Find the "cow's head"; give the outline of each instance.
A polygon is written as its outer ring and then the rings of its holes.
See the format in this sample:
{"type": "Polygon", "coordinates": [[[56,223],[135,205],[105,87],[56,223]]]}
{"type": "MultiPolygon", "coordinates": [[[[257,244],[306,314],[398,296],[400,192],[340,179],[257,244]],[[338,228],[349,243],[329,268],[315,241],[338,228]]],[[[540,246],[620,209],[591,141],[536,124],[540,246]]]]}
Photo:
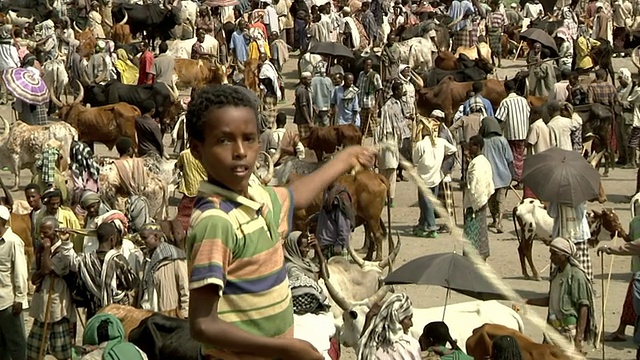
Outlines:
{"type": "Polygon", "coordinates": [[[77,97],[69,104],[62,101],[55,96],[54,92],[50,92],[50,97],[52,102],[59,108],[58,113],[60,119],[76,127],[77,123],[77,119],[72,117],[71,109],[77,106],[82,106],[81,103],[84,97],[84,88],[77,79],[79,87],[79,93],[77,97]]]}
{"type": "Polygon", "coordinates": [[[607,209],[605,208],[600,212],[593,210],[592,212],[587,214],[587,218],[591,235],[589,241],[589,245],[593,247],[597,246],[599,242],[598,236],[603,228],[610,233],[611,240],[616,235],[625,240],[626,241],[630,241],[629,236],[623,228],[618,216],[613,209],[607,209]]]}
{"type": "Polygon", "coordinates": [[[362,133],[355,125],[349,124],[347,125],[340,125],[335,127],[336,134],[337,140],[337,144],[345,147],[355,145],[360,145],[362,140],[362,133]]]}

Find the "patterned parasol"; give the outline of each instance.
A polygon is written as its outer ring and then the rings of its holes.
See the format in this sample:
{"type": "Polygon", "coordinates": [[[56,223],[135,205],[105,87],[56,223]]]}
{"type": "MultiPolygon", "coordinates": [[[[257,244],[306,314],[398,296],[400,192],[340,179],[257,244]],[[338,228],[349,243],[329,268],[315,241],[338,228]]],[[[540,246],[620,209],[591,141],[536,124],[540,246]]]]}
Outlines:
{"type": "Polygon", "coordinates": [[[30,104],[38,105],[46,103],[49,99],[50,95],[45,82],[38,76],[28,69],[22,68],[7,69],[2,73],[2,78],[9,92],[17,98],[22,100],[30,104]]]}

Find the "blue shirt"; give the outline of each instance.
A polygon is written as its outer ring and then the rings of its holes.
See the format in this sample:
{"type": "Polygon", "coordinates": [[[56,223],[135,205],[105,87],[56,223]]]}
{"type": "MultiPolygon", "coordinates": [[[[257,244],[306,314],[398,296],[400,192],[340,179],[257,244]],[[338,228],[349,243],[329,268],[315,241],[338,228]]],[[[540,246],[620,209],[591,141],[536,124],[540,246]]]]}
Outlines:
{"type": "Polygon", "coordinates": [[[513,162],[513,155],[510,147],[506,139],[502,136],[495,136],[488,138],[484,138],[484,144],[483,153],[491,165],[494,185],[494,189],[498,189],[508,187],[512,181],[511,172],[509,167],[509,163],[513,162]]]}
{"type": "Polygon", "coordinates": [[[346,101],[343,99],[344,95],[344,86],[339,86],[334,89],[331,101],[331,105],[336,107],[336,113],[337,125],[342,125],[353,124],[358,127],[360,127],[360,113],[359,115],[360,108],[357,94],[351,99],[346,101]]]}
{"type": "Polygon", "coordinates": [[[232,34],[230,44],[230,48],[235,50],[236,58],[238,62],[243,63],[248,59],[248,47],[242,32],[239,30],[237,30],[232,34]]]}

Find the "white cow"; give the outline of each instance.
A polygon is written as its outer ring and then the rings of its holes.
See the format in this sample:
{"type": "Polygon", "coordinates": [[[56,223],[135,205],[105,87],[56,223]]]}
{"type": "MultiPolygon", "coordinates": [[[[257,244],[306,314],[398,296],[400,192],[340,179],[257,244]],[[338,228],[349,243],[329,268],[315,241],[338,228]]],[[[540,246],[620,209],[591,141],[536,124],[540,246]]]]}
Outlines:
{"type": "MultiPolygon", "coordinates": [[[[196,43],[197,39],[196,37],[190,39],[184,40],[178,40],[168,41],[168,49],[167,53],[177,59],[191,59],[191,52],[193,45],[196,43]]],[[[205,52],[211,54],[216,58],[218,58],[219,49],[219,45],[217,40],[213,37],[207,34],[203,43],[203,47],[205,52]]]]}
{"type": "Polygon", "coordinates": [[[177,39],[187,39],[192,38],[195,34],[195,26],[197,15],[198,9],[198,5],[194,1],[188,0],[182,0],[180,3],[179,23],[173,30],[177,39]]]}
{"type": "Polygon", "coordinates": [[[298,62],[298,70],[300,76],[304,72],[308,72],[313,73],[315,65],[321,61],[322,59],[321,55],[313,54],[308,52],[301,56],[298,62]]]}
{"type": "Polygon", "coordinates": [[[437,51],[431,40],[419,37],[418,37],[397,43],[400,50],[400,63],[408,64],[413,69],[420,69],[425,71],[433,66],[432,52],[437,51]]]}
{"type": "Polygon", "coordinates": [[[323,355],[325,359],[330,359],[329,352],[331,345],[330,338],[334,336],[336,332],[333,317],[331,313],[318,313],[320,314],[306,313],[308,314],[300,315],[294,314],[294,338],[307,341],[311,344],[323,355]]]}
{"type": "MultiPolygon", "coordinates": [[[[450,334],[464,352],[466,349],[466,341],[472,334],[473,330],[487,323],[494,324],[499,324],[521,332],[524,332],[524,325],[520,315],[511,308],[496,301],[472,301],[447,306],[445,311],[445,306],[423,309],[414,307],[412,320],[413,326],[410,331],[412,337],[418,340],[424,327],[431,322],[444,321],[450,329],[450,334]]],[[[341,341],[344,346],[351,347],[357,350],[359,346],[360,337],[364,325],[365,317],[370,308],[369,304],[356,304],[343,316],[344,322],[340,336],[341,341]]]]}
{"type": "Polygon", "coordinates": [[[540,276],[532,260],[532,251],[533,241],[536,237],[541,240],[547,245],[552,240],[553,220],[548,214],[543,204],[537,199],[526,198],[513,209],[513,215],[514,227],[519,244],[518,249],[523,276],[527,279],[529,279],[525,262],[525,258],[532,270],[532,274],[535,280],[540,280],[540,276]]]}
{"type": "Polygon", "coordinates": [[[20,27],[24,27],[26,24],[35,22],[34,21],[34,17],[29,18],[21,17],[15,11],[9,10],[6,15],[7,20],[8,24],[16,25],[20,27]]]}

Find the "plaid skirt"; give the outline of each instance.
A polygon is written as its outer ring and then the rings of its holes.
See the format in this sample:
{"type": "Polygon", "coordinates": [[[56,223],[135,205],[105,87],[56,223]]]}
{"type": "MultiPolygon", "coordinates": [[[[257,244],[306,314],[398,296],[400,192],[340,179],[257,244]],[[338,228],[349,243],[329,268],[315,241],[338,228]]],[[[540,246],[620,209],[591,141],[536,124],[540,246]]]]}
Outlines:
{"type": "Polygon", "coordinates": [[[485,259],[490,256],[486,211],[486,206],[485,206],[476,211],[469,209],[465,210],[464,223],[464,236],[473,246],[481,257],[485,259]]]}
{"type": "MultiPolygon", "coordinates": [[[[59,359],[70,359],[72,356],[72,342],[70,326],[70,322],[68,318],[64,318],[56,322],[48,324],[48,340],[45,344],[48,350],[44,354],[50,354],[59,359]]],[[[44,323],[34,319],[32,327],[26,341],[27,359],[39,359],[40,346],[44,336],[44,323]]]]}
{"type": "Polygon", "coordinates": [[[502,32],[501,29],[495,28],[491,28],[488,32],[488,37],[490,48],[493,55],[494,53],[496,57],[498,57],[502,54],[501,39],[502,32]]]}
{"type": "Polygon", "coordinates": [[[377,111],[375,105],[371,108],[362,108],[360,113],[361,119],[361,130],[363,133],[363,137],[371,136],[375,133],[375,129],[377,129],[378,124],[377,111]]]}
{"type": "Polygon", "coordinates": [[[634,280],[632,278],[627,289],[620,319],[620,324],[628,326],[635,326],[636,322],[637,315],[634,309],[633,304],[633,286],[634,280]]]}
{"type": "Polygon", "coordinates": [[[471,42],[471,36],[469,31],[467,30],[461,30],[454,35],[452,42],[451,52],[455,53],[458,47],[469,47],[471,42]]]}
{"type": "Polygon", "coordinates": [[[587,275],[588,280],[593,283],[593,272],[592,265],[590,257],[588,244],[586,240],[575,244],[576,250],[575,258],[577,261],[585,271],[587,275]]]}

